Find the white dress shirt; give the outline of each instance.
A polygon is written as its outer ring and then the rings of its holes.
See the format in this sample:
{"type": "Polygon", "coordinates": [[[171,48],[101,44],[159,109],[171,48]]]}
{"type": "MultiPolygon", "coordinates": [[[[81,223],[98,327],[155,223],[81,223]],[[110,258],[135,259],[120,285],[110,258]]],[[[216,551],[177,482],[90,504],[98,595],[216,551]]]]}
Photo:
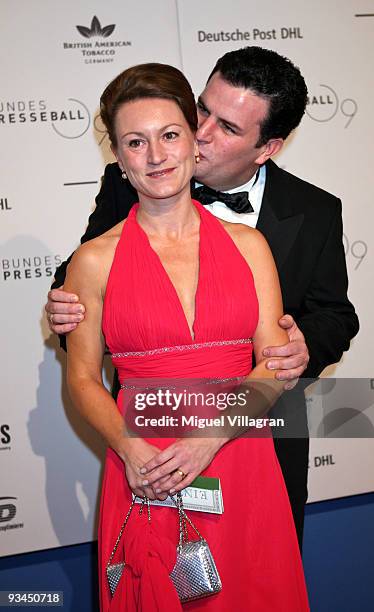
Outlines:
{"type": "MultiPolygon", "coordinates": [[[[245,213],[237,213],[228,208],[224,203],[217,201],[207,205],[204,207],[217,217],[228,222],[245,224],[251,227],[256,227],[261,207],[264,192],[266,177],[266,168],[263,164],[258,171],[258,178],[257,173],[246,183],[233,189],[225,191],[225,193],[235,193],[243,191],[247,191],[249,200],[254,210],[253,212],[245,213]]],[[[199,186],[198,182],[195,186],[199,186]]]]}

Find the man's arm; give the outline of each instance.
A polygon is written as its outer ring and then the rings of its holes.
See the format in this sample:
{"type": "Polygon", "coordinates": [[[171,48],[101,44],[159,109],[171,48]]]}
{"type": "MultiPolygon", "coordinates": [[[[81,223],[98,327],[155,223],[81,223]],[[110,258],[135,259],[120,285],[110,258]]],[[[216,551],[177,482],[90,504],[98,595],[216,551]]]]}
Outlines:
{"type": "Polygon", "coordinates": [[[313,378],[319,375],[326,366],[339,362],[344,351],[349,349],[350,341],[357,333],[359,329],[359,322],[353,306],[347,296],[348,282],[345,255],[342,238],[343,234],[342,217],[341,211],[343,207],[338,199],[336,212],[332,220],[328,236],[319,258],[312,281],[305,297],[303,306],[305,312],[297,319],[297,323],[305,337],[310,357],[309,363],[303,375],[307,378],[313,378]]]}

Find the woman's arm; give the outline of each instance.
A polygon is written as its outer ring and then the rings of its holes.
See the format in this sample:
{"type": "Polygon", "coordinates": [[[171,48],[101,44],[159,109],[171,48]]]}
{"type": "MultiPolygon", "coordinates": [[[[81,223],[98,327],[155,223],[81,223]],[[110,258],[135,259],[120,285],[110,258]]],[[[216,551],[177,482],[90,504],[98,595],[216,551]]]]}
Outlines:
{"type": "Polygon", "coordinates": [[[74,255],[67,272],[65,287],[67,291],[79,294],[86,307],[86,316],[80,325],[68,335],[67,372],[67,379],[70,395],[77,409],[85,419],[107,442],[126,464],[126,473],[130,488],[138,495],[154,498],[154,494],[149,487],[145,488],[141,485],[140,467],[158,452],[157,448],[138,438],[130,438],[123,419],[112,397],[103,385],[102,374],[102,366],[105,343],[101,328],[104,292],[114,249],[110,248],[114,237],[103,237],[82,245],[74,255]]]}
{"type": "Polygon", "coordinates": [[[264,415],[272,406],[284,390],[284,382],[276,379],[277,368],[269,369],[266,365],[268,361],[277,362],[280,358],[265,359],[262,352],[266,346],[280,346],[288,343],[288,335],[279,325],[278,321],[283,314],[283,306],[278,273],[271,251],[265,239],[259,231],[246,228],[239,235],[237,244],[252,271],[259,305],[259,315],[258,322],[254,336],[254,353],[256,361],[256,365],[246,379],[245,384],[250,399],[246,407],[248,415],[253,418],[264,415]]]}

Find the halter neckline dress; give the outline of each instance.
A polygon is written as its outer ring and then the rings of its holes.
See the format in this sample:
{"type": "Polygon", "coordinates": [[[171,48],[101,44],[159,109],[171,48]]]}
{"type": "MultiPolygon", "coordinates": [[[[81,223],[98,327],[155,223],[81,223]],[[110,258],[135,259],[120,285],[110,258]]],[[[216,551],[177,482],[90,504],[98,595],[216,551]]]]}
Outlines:
{"type": "MultiPolygon", "coordinates": [[[[300,555],[288,497],[271,437],[252,438],[240,437],[224,444],[202,475],[220,478],[225,512],[220,515],[197,512],[189,514],[209,544],[222,581],[222,591],[215,595],[181,605],[169,576],[174,566],[179,532],[177,512],[172,508],[152,507],[150,525],[145,512],[141,516],[134,510],[126,528],[114,561],[126,560],[125,570],[112,599],[106,577],[106,565],[131,502],[131,492],[127,483],[124,464],[112,449],[108,448],[102,490],[99,529],[99,570],[101,610],[115,612],[171,612],[185,610],[208,612],[302,612],[309,609],[300,555]]],[[[200,216],[199,276],[195,302],[194,338],[191,332],[178,295],[157,254],[152,248],[146,234],[137,221],[138,204],[131,209],[117,246],[108,280],[104,302],[102,329],[122,386],[117,401],[118,411],[123,412],[127,380],[151,378],[206,378],[223,379],[247,376],[252,367],[252,340],[258,320],[258,303],[251,270],[222,224],[198,202],[192,201],[200,216]]],[[[174,439],[159,438],[147,440],[160,448],[168,447],[174,439]]]]}

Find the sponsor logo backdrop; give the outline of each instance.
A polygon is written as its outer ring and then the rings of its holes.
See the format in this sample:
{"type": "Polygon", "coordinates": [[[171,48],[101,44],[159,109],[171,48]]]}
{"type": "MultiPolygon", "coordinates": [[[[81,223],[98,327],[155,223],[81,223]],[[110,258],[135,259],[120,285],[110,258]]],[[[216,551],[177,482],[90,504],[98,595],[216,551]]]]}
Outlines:
{"type": "MultiPolygon", "coordinates": [[[[344,377],[371,377],[371,342],[373,326],[367,293],[370,286],[369,261],[373,247],[371,232],[373,220],[368,160],[372,158],[372,141],[367,127],[370,123],[368,61],[372,54],[372,19],[354,17],[358,12],[368,12],[364,2],[318,1],[307,7],[293,0],[282,3],[282,11],[274,0],[260,4],[238,0],[234,4],[205,0],[203,12],[200,2],[167,0],[131,2],[127,0],[51,3],[46,0],[20,1],[15,11],[14,2],[3,0],[1,7],[0,46],[4,61],[0,98],[1,160],[0,199],[1,235],[0,267],[3,322],[1,333],[3,352],[2,406],[0,416],[0,551],[4,555],[87,541],[95,537],[103,444],[80,420],[69,401],[64,380],[64,357],[44,320],[43,307],[55,268],[76,246],[93,206],[104,166],[113,159],[98,114],[99,95],[110,80],[123,69],[138,62],[159,61],[182,67],[198,94],[219,54],[249,43],[273,48],[299,64],[311,90],[307,116],[277,161],[287,169],[341,196],[344,204],[345,242],[350,280],[350,294],[360,314],[362,330],[340,365],[326,374],[344,377]]],[[[310,466],[310,501],[370,490],[372,469],[363,471],[361,466],[369,463],[371,441],[325,439],[312,443],[310,466]]]]}

